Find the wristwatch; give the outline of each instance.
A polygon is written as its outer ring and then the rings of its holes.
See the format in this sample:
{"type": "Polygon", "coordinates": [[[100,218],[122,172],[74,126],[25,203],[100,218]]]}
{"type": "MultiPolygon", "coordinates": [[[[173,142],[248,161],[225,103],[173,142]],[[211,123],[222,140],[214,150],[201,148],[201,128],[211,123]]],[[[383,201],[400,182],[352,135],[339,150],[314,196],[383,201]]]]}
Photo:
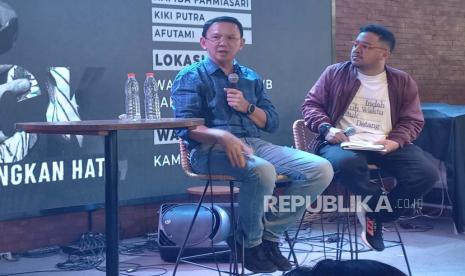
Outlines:
{"type": "Polygon", "coordinates": [[[249,106],[248,106],[246,114],[249,115],[253,113],[255,111],[256,107],[254,104],[249,104],[249,106]]]}
{"type": "Polygon", "coordinates": [[[319,134],[323,137],[325,137],[329,131],[332,126],[330,126],[332,125],[328,123],[324,123],[320,125],[318,129],[319,134]]]}

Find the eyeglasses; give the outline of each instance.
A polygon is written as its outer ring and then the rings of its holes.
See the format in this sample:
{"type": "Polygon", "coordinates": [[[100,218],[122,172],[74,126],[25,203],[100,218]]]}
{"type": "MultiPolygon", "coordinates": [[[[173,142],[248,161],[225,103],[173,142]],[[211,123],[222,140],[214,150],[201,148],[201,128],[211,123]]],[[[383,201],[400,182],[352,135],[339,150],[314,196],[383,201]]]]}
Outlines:
{"type": "Polygon", "coordinates": [[[359,46],[363,49],[361,50],[366,50],[379,49],[389,51],[387,48],[374,46],[368,44],[363,42],[357,41],[352,41],[352,48],[357,48],[359,46]]]}
{"type": "Polygon", "coordinates": [[[237,42],[237,41],[241,39],[239,37],[231,36],[214,35],[209,38],[206,37],[204,38],[211,42],[215,44],[219,44],[221,40],[229,44],[237,42]]]}

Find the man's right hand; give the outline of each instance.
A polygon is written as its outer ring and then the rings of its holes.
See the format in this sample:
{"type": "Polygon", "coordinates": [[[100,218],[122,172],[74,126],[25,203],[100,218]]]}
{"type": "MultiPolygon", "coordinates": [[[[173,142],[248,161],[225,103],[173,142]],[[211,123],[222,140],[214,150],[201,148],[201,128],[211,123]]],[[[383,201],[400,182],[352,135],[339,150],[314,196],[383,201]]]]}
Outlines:
{"type": "Polygon", "coordinates": [[[345,135],[344,130],[337,128],[331,127],[325,137],[325,140],[329,142],[331,144],[337,144],[341,143],[345,141],[349,141],[349,138],[345,135]]]}
{"type": "Polygon", "coordinates": [[[204,125],[200,125],[190,130],[189,135],[190,138],[197,141],[201,143],[214,144],[219,144],[226,154],[229,160],[231,165],[234,167],[244,168],[246,165],[246,156],[253,153],[253,150],[240,139],[234,135],[227,131],[213,128],[209,128],[204,125]]]}
{"type": "Polygon", "coordinates": [[[246,165],[246,155],[252,154],[253,150],[241,140],[232,134],[228,132],[224,131],[218,140],[219,143],[223,148],[232,166],[235,167],[244,168],[246,165]]]}

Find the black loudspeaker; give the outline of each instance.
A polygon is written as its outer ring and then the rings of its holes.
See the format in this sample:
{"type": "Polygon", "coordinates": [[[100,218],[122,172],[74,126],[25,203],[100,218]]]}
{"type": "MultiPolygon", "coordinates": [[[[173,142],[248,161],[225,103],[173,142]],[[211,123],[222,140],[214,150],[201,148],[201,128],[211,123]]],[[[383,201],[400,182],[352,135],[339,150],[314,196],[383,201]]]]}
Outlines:
{"type": "MultiPolygon", "coordinates": [[[[206,203],[201,206],[183,254],[183,257],[222,251],[229,250],[226,240],[232,228],[229,203],[217,203],[212,206],[206,203]]],[[[169,262],[175,262],[180,249],[183,243],[197,206],[195,203],[167,203],[160,206],[159,214],[158,233],[158,240],[160,255],[163,260],[169,262]]],[[[227,261],[229,258],[229,253],[227,252],[222,254],[218,254],[196,258],[195,261],[227,261]]],[[[235,205],[235,215],[237,213],[235,205]]]]}

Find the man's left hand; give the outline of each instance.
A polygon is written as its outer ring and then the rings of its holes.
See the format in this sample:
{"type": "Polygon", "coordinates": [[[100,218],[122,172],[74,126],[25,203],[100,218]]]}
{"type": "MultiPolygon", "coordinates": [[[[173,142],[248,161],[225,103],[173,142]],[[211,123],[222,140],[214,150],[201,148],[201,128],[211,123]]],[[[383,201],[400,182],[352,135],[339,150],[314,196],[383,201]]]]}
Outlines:
{"type": "Polygon", "coordinates": [[[399,143],[396,142],[392,140],[386,139],[383,140],[380,140],[374,143],[375,144],[377,144],[384,145],[385,149],[385,151],[380,151],[379,153],[383,155],[386,154],[390,153],[400,148],[399,143]]]}
{"type": "Polygon", "coordinates": [[[235,110],[242,113],[247,113],[247,110],[250,103],[243,97],[243,95],[242,91],[232,88],[226,88],[224,89],[227,95],[227,101],[229,106],[235,110]]]}

